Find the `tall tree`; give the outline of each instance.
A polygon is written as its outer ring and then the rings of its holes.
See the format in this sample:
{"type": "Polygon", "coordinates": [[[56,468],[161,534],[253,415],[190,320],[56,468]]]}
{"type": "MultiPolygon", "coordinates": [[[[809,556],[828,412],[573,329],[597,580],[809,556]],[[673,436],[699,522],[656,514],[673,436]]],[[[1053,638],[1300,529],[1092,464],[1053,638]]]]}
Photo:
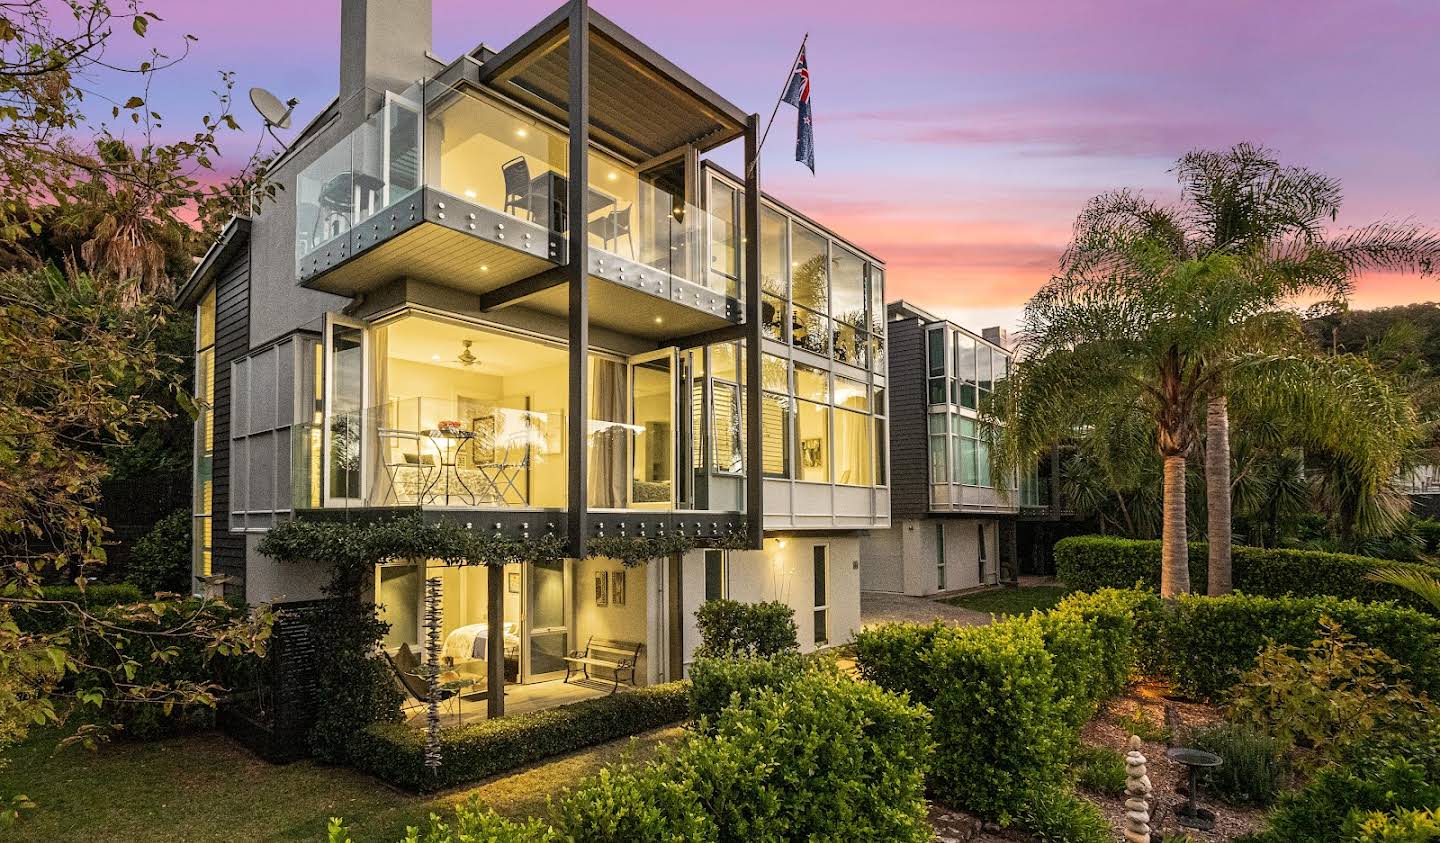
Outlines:
{"type": "MultiPolygon", "coordinates": [[[[1440,250],[1440,236],[1412,226],[1379,224],[1328,238],[1318,218],[1339,205],[1338,185],[1308,171],[1278,167],[1268,151],[1242,144],[1226,153],[1191,153],[1180,160],[1182,202],[1172,208],[1125,190],[1097,196],[1081,213],[1057,274],[1028,303],[1023,320],[1021,362],[996,413],[1005,423],[1003,455],[1012,466],[1034,458],[1054,441],[1079,431],[1111,429],[1122,416],[1138,413],[1152,422],[1163,469],[1162,591],[1167,597],[1189,591],[1186,468],[1188,458],[1206,430],[1212,547],[1210,593],[1228,592],[1230,523],[1229,400],[1241,383],[1278,390],[1296,411],[1314,412],[1329,380],[1319,379],[1309,402],[1285,376],[1326,366],[1325,360],[1312,353],[1292,307],[1302,297],[1317,298],[1332,308],[1345,299],[1354,273],[1372,267],[1428,269],[1440,250]]],[[[1385,400],[1378,407],[1343,400],[1331,407],[1354,412],[1392,434],[1392,442],[1409,442],[1414,421],[1385,400]]],[[[1367,482],[1396,465],[1395,454],[1351,454],[1366,465],[1367,482]]],[[[1372,376],[1365,384],[1370,395],[1394,398],[1383,382],[1372,376]]],[[[1351,386],[1365,374],[1350,371],[1351,386]]]]}
{"type": "Polygon", "coordinates": [[[1270,151],[1244,143],[1224,152],[1196,151],[1182,157],[1176,167],[1182,193],[1178,205],[1164,205],[1127,189],[1099,196],[1082,212],[1056,277],[1033,299],[1024,323],[1035,354],[1074,353],[1097,341],[1096,330],[1118,329],[1132,333],[1109,350],[1147,373],[1131,379],[1157,424],[1157,443],[1165,462],[1165,558],[1177,591],[1188,590],[1188,574],[1179,569],[1186,552],[1184,465],[1199,437],[1194,429],[1197,413],[1204,411],[1210,594],[1230,591],[1231,465],[1228,404],[1237,379],[1246,369],[1274,365],[1308,349],[1292,307],[1303,299],[1319,299],[1321,309],[1342,307],[1356,273],[1375,268],[1429,271],[1440,250],[1440,236],[1417,226],[1379,223],[1331,236],[1323,226],[1337,214],[1341,196],[1339,182],[1301,168],[1282,167],[1270,151]]]}

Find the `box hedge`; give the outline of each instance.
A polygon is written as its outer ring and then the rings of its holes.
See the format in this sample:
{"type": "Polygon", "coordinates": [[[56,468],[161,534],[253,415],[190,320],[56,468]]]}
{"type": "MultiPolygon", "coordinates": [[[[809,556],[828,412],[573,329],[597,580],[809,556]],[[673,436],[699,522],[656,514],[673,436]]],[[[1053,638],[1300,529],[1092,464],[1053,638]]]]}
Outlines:
{"type": "Polygon", "coordinates": [[[1338,622],[1344,631],[1388,654],[1408,667],[1413,685],[1434,695],[1440,694],[1440,619],[1416,610],[1387,603],[1366,603],[1329,597],[1276,598],[1237,594],[1223,597],[1181,596],[1167,614],[1162,639],[1154,645],[1163,656],[1163,669],[1186,695],[1205,698],[1224,694],[1255,661],[1260,650],[1269,641],[1296,646],[1306,646],[1316,637],[1320,616],[1327,615],[1338,622]]]}
{"type": "Polygon", "coordinates": [[[689,702],[690,719],[698,723],[703,720],[712,726],[723,709],[732,704],[744,704],[753,699],[764,689],[785,687],[809,671],[836,672],[834,660],[791,653],[782,653],[771,657],[697,658],[690,667],[689,702]]]}
{"type": "Polygon", "coordinates": [[[684,682],[675,682],[578,702],[571,705],[441,729],[442,766],[433,771],[424,764],[425,732],[405,724],[387,723],[374,724],[353,737],[346,753],[352,765],[385,781],[411,791],[428,792],[475,781],[511,770],[535,761],[685,720],[687,713],[687,691],[684,682]]]}
{"type": "MultiPolygon", "coordinates": [[[[1417,563],[1399,563],[1368,557],[1329,552],[1235,546],[1232,553],[1232,581],[1236,591],[1263,596],[1327,596],[1368,601],[1394,601],[1402,605],[1433,612],[1431,605],[1405,589],[1368,580],[1365,576],[1378,566],[1419,567],[1436,574],[1436,566],[1417,563]]],[[[1087,592],[1108,587],[1125,589],[1140,584],[1158,591],[1161,565],[1160,542],[1097,536],[1082,536],[1063,539],[1054,546],[1057,577],[1070,588],[1087,592]]],[[[1190,576],[1193,593],[1204,593],[1207,581],[1207,546],[1199,543],[1190,545],[1190,576]]]]}

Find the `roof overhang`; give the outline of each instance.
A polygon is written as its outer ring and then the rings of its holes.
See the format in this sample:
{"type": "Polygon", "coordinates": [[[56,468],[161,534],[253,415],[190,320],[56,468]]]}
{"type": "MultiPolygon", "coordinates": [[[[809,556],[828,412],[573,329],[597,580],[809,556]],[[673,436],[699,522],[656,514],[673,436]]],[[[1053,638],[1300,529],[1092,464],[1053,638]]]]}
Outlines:
{"type": "MultiPolygon", "coordinates": [[[[704,151],[744,135],[746,113],[597,12],[589,11],[590,79],[589,105],[592,137],[637,162],[662,157],[690,143],[704,151]]],[[[478,81],[557,121],[567,122],[569,103],[569,20],[574,5],[571,1],[480,65],[478,81]]]]}
{"type": "Polygon", "coordinates": [[[215,280],[216,274],[234,258],[248,248],[251,221],[248,217],[232,216],[227,222],[217,239],[204,254],[176,296],[176,304],[181,307],[191,307],[197,302],[202,294],[215,280]]]}

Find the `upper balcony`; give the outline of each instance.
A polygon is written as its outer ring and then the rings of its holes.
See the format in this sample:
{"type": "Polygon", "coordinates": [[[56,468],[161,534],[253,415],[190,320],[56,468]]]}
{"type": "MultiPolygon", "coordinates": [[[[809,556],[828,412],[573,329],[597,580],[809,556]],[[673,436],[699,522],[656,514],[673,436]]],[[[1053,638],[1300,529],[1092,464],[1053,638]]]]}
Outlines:
{"type": "Polygon", "coordinates": [[[590,305],[591,323],[660,341],[741,322],[740,290],[706,272],[705,244],[714,227],[735,225],[699,208],[695,153],[736,138],[744,130],[744,115],[603,18],[590,14],[590,146],[584,211],[569,209],[569,133],[564,129],[570,96],[568,6],[483,63],[470,57],[399,94],[389,92],[380,110],[300,173],[295,190],[297,276],[305,286],[353,297],[403,276],[480,294],[482,309],[514,303],[564,316],[568,301],[559,269],[569,262],[567,237],[571,224],[584,224],[588,235],[588,271],[598,284],[590,305]]]}

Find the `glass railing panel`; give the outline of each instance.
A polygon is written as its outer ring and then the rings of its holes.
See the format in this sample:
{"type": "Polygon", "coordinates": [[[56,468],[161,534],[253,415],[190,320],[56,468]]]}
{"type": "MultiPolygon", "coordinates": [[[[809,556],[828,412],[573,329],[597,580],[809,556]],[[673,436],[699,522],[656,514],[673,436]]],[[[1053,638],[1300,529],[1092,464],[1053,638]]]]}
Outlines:
{"type": "Polygon", "coordinates": [[[486,207],[534,223],[552,231],[564,231],[568,137],[539,120],[486,99],[438,82],[426,83],[424,133],[428,185],[486,207]]]}
{"type": "Polygon", "coordinates": [[[297,179],[296,192],[296,248],[297,260],[332,239],[348,232],[353,225],[353,180],[351,172],[351,138],[347,136],[301,172],[297,179]]]}
{"type": "Polygon", "coordinates": [[[375,463],[366,497],[372,506],[390,506],[551,508],[565,505],[564,415],[560,412],[532,410],[526,400],[413,398],[396,400],[371,409],[371,438],[374,444],[375,463]]]}

